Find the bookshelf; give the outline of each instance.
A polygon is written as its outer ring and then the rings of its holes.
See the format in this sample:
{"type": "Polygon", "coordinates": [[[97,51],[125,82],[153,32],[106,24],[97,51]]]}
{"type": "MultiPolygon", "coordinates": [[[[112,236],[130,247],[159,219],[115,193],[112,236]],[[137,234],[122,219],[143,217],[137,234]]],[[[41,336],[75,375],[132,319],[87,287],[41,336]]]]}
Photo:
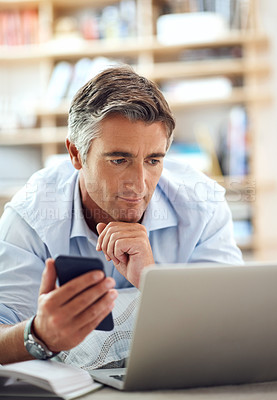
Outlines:
{"type": "MultiPolygon", "coordinates": [[[[209,96],[187,99],[166,95],[180,125],[190,112],[201,117],[206,112],[223,112],[225,119],[228,112],[232,107],[239,106],[244,108],[249,119],[246,135],[250,153],[247,174],[243,176],[217,176],[217,180],[226,188],[232,210],[232,184],[236,183],[236,192],[240,193],[244,200],[242,206],[235,205],[234,212],[240,215],[239,209],[246,209],[246,218],[253,226],[253,233],[241,244],[241,248],[255,250],[263,241],[259,233],[259,221],[263,216],[256,214],[255,201],[248,201],[246,195],[250,181],[254,182],[256,170],[255,164],[256,150],[255,140],[258,134],[254,125],[251,121],[252,116],[271,101],[271,94],[264,83],[270,74],[269,62],[265,56],[268,49],[268,37],[258,29],[256,0],[250,0],[248,10],[231,10],[226,27],[213,38],[203,35],[195,40],[186,39],[182,41],[178,38],[170,42],[162,41],[157,22],[162,15],[168,13],[194,14],[204,6],[205,2],[198,0],[193,2],[158,0],[82,0],[78,2],[71,0],[8,0],[0,2],[0,27],[3,33],[3,19],[8,15],[17,16],[31,10],[37,17],[35,39],[27,44],[10,43],[6,44],[0,40],[0,84],[5,84],[7,93],[11,93],[8,103],[12,104],[13,96],[17,96],[17,88],[12,82],[16,74],[33,74],[34,78],[30,83],[30,94],[33,98],[31,118],[23,121],[11,118],[12,123],[0,125],[0,151],[17,146],[36,148],[40,153],[41,167],[50,155],[65,151],[66,121],[70,99],[64,98],[54,107],[44,101],[54,69],[59,63],[64,62],[71,66],[73,72],[78,61],[85,58],[92,60],[105,57],[110,61],[129,63],[140,73],[157,82],[162,88],[174,81],[181,82],[201,81],[206,82],[210,79],[221,77],[230,86],[227,92],[219,97],[209,96]],[[104,26],[107,19],[113,22],[117,17],[117,24],[123,29],[117,29],[115,22],[113,33],[104,26]],[[127,24],[126,15],[122,10],[126,6],[133,25],[127,24]],[[194,10],[189,10],[189,3],[195,5],[194,10]],[[10,91],[7,82],[16,87],[10,91]]],[[[255,187],[255,197],[269,189],[271,182],[255,187]]],[[[9,189],[3,188],[0,197],[5,200],[14,192],[15,188],[13,184],[9,189]]],[[[6,106],[10,106],[9,114],[13,114],[15,107],[0,100],[0,121],[6,106]]],[[[209,2],[215,9],[205,11],[223,11],[218,8],[219,3],[233,4],[229,1],[215,0],[209,2]]],[[[187,141],[186,133],[180,129],[176,133],[177,141],[187,141]]]]}

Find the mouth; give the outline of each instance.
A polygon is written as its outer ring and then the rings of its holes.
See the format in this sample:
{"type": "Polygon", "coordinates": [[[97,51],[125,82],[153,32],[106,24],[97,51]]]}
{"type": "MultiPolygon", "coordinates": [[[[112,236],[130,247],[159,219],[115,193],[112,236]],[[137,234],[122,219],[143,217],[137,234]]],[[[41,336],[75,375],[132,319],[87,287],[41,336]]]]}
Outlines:
{"type": "Polygon", "coordinates": [[[142,202],[144,198],[142,197],[137,198],[125,197],[118,196],[119,199],[124,201],[129,204],[138,204],[142,202]]]}

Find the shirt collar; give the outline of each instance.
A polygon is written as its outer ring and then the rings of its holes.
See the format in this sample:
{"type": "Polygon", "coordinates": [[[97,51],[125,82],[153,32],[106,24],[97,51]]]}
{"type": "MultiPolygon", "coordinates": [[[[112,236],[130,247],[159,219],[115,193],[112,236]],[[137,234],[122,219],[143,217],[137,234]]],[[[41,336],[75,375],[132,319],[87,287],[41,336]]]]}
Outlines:
{"type": "MultiPolygon", "coordinates": [[[[146,228],[148,233],[155,230],[162,229],[178,225],[176,213],[161,189],[158,184],[155,190],[146,210],[143,217],[142,223],[146,228]]],[[[79,186],[79,177],[76,181],[74,192],[74,197],[72,218],[71,233],[70,238],[83,236],[94,241],[97,240],[96,234],[89,229],[84,217],[79,186]]]]}
{"type": "Polygon", "coordinates": [[[155,230],[162,229],[178,225],[178,222],[176,214],[172,206],[166,197],[161,189],[158,184],[155,190],[143,217],[142,223],[146,228],[148,233],[155,230]]]}
{"type": "Polygon", "coordinates": [[[89,228],[85,220],[83,209],[81,201],[81,196],[79,186],[79,176],[76,182],[74,192],[74,198],[72,210],[72,220],[70,238],[78,237],[82,237],[82,236],[92,240],[93,242],[97,242],[97,237],[95,233],[89,228]]]}

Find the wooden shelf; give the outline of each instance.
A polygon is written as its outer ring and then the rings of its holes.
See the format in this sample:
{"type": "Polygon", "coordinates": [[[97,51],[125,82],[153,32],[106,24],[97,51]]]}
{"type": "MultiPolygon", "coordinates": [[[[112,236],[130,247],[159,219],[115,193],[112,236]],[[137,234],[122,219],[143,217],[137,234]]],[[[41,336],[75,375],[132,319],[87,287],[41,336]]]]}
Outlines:
{"type": "Polygon", "coordinates": [[[0,10],[7,10],[19,8],[23,8],[25,9],[31,7],[38,7],[41,2],[40,0],[4,0],[0,2],[0,10]]]}
{"type": "Polygon", "coordinates": [[[182,50],[191,49],[208,48],[215,48],[229,46],[254,44],[260,46],[264,46],[268,45],[268,39],[266,35],[262,33],[258,33],[255,31],[248,30],[246,31],[236,31],[234,30],[223,36],[212,41],[208,40],[187,42],[169,45],[165,45],[158,42],[157,38],[152,38],[153,51],[157,53],[163,53],[166,48],[169,53],[170,51],[174,52],[182,50]]]}
{"type": "Polygon", "coordinates": [[[167,96],[168,101],[172,109],[175,111],[181,110],[186,108],[199,107],[211,107],[223,105],[243,104],[254,103],[263,103],[271,101],[271,94],[267,91],[262,91],[256,92],[249,90],[245,88],[233,88],[231,95],[226,97],[201,100],[201,99],[193,101],[186,102],[182,101],[179,101],[171,99],[167,96]]]}
{"type": "MultiPolygon", "coordinates": [[[[168,101],[171,108],[176,111],[186,108],[208,106],[226,105],[250,103],[256,103],[267,102],[271,100],[271,96],[269,92],[260,90],[259,92],[254,92],[249,89],[245,88],[234,88],[230,96],[222,98],[214,98],[202,100],[188,101],[187,102],[174,100],[170,100],[169,96],[167,96],[168,101]]],[[[54,109],[50,109],[41,106],[37,107],[36,111],[36,115],[40,117],[50,116],[51,117],[56,117],[60,116],[63,117],[68,114],[69,106],[69,102],[63,101],[60,106],[54,109]]]]}
{"type": "Polygon", "coordinates": [[[10,131],[6,134],[0,134],[0,146],[28,145],[58,144],[64,144],[67,133],[67,127],[52,127],[50,128],[23,129],[19,129],[14,131],[10,131]]]}
{"type": "Polygon", "coordinates": [[[46,108],[48,107],[38,106],[36,109],[36,115],[40,117],[46,117],[44,116],[51,117],[63,117],[67,115],[69,110],[69,102],[63,101],[59,106],[54,109],[50,108],[52,109],[46,108]]]}
{"type": "Polygon", "coordinates": [[[193,49],[210,47],[212,48],[224,46],[241,45],[252,43],[264,45],[268,42],[264,35],[260,35],[248,33],[236,33],[230,32],[230,35],[213,41],[206,41],[167,45],[160,44],[155,37],[151,37],[126,39],[87,41],[81,39],[55,40],[43,44],[20,46],[1,46],[0,51],[0,61],[31,61],[47,59],[61,60],[72,59],[78,59],[84,57],[108,56],[112,57],[137,56],[142,53],[158,54],[163,52],[163,54],[181,51],[187,49],[193,49]]]}
{"type": "Polygon", "coordinates": [[[216,76],[232,76],[248,74],[257,74],[261,75],[269,73],[269,67],[267,62],[263,61],[259,61],[254,64],[248,62],[243,59],[216,59],[214,60],[209,60],[189,62],[190,61],[176,62],[156,63],[153,71],[149,72],[147,68],[145,68],[145,74],[143,67],[140,68],[140,72],[149,78],[156,81],[167,80],[169,79],[169,70],[171,76],[174,76],[174,79],[183,78],[205,77],[216,76]]]}
{"type": "MultiPolygon", "coordinates": [[[[67,7],[78,8],[86,6],[93,7],[102,7],[113,4],[117,4],[119,0],[78,0],[78,2],[75,0],[48,0],[43,3],[49,3],[56,7],[56,6],[61,7],[67,7]]],[[[9,9],[17,7],[22,7],[27,8],[30,6],[34,6],[38,7],[44,2],[40,0],[2,0],[0,3],[0,9],[9,9]]]]}
{"type": "Polygon", "coordinates": [[[78,8],[87,6],[91,8],[96,7],[103,8],[103,7],[114,4],[118,4],[118,0],[77,0],[79,1],[73,0],[51,0],[51,1],[55,8],[57,6],[65,8],[71,7],[69,8],[78,8]]]}

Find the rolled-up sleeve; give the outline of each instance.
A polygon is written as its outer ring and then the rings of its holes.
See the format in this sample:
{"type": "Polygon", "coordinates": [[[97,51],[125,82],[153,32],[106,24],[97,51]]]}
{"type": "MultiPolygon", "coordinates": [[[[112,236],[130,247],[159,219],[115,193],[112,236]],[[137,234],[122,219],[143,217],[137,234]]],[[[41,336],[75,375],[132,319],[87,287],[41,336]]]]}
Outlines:
{"type": "Polygon", "coordinates": [[[48,256],[46,247],[36,233],[12,208],[8,207],[3,214],[0,221],[0,323],[5,324],[13,324],[26,319],[36,313],[38,296],[41,278],[44,267],[44,261],[48,256]]]}

